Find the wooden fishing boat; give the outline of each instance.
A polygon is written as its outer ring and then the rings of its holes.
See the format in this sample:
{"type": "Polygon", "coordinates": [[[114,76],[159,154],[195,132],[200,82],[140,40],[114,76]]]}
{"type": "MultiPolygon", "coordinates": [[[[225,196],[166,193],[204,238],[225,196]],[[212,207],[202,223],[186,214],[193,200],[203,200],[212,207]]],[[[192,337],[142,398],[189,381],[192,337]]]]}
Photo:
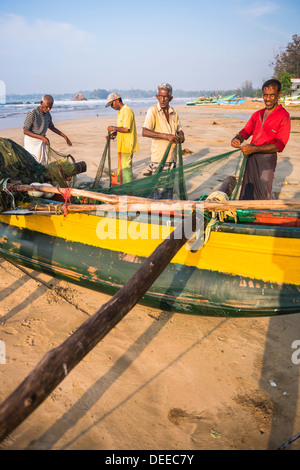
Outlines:
{"type": "MultiPolygon", "coordinates": [[[[180,249],[171,262],[142,298],[141,302],[160,309],[204,315],[231,316],[265,316],[300,312],[300,210],[249,210],[236,209],[237,220],[218,221],[212,226],[206,243],[197,242],[198,246],[193,239],[180,249]]],[[[99,204],[93,211],[87,208],[80,212],[56,213],[52,210],[48,213],[0,213],[0,256],[17,263],[92,289],[113,295],[125,284],[155,249],[190,213],[189,209],[168,211],[162,210],[136,210],[99,204]]]]}
{"type": "MultiPolygon", "coordinates": [[[[115,194],[100,194],[95,191],[82,191],[75,188],[50,186],[43,178],[40,186],[22,184],[9,173],[1,182],[0,217],[0,256],[14,262],[87,287],[115,295],[91,316],[60,345],[47,353],[19,386],[0,406],[0,441],[9,434],[36,409],[67,375],[106,335],[140,301],[161,309],[205,315],[257,316],[298,313],[300,309],[300,282],[299,269],[300,201],[264,201],[210,200],[186,201],[184,186],[179,188],[180,201],[157,201],[135,196],[129,198],[115,194]],[[16,201],[14,195],[38,190],[42,193],[54,193],[64,200],[64,204],[35,198],[16,201]],[[208,222],[196,224],[206,216],[208,222]],[[96,200],[98,204],[91,204],[90,200],[96,200]]],[[[5,154],[9,170],[15,172],[17,163],[24,161],[11,151],[5,154]],[[9,166],[14,157],[15,166],[9,166]]],[[[167,179],[163,173],[159,186],[151,185],[151,193],[170,188],[161,182],[169,183],[171,171],[167,179]]],[[[230,196],[237,179],[229,176],[225,186],[225,195],[230,196]]],[[[32,179],[32,162],[25,156],[29,174],[32,179]]],[[[105,165],[102,157],[99,168],[105,165]]]]}
{"type": "Polygon", "coordinates": [[[236,105],[241,104],[247,101],[249,99],[247,98],[238,97],[237,95],[232,95],[230,96],[224,97],[217,100],[217,103],[221,105],[236,105]]]}

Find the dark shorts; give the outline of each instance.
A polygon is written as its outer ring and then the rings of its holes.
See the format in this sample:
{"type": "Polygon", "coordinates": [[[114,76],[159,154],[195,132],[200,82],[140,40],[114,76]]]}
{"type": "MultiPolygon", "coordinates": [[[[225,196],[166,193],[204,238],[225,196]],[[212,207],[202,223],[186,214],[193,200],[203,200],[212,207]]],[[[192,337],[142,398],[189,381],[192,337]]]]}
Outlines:
{"type": "Polygon", "coordinates": [[[258,154],[253,154],[248,157],[241,188],[239,200],[266,200],[271,199],[272,186],[277,162],[277,153],[268,154],[256,153],[258,154]]]}

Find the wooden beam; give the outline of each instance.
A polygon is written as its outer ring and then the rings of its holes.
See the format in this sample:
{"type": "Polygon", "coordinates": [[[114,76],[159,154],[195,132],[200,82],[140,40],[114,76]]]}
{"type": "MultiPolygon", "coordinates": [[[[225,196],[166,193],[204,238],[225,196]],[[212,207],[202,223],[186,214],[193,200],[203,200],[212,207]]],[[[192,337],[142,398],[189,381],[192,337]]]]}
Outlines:
{"type": "Polygon", "coordinates": [[[68,338],[59,346],[47,353],[19,386],[0,406],[0,442],[19,425],[38,407],[70,372],[109,332],[115,325],[119,323],[141,298],[166,267],[179,250],[191,236],[196,226],[198,214],[193,213],[185,225],[183,224],[170,234],[168,238],[162,242],[125,285],[105,304],[92,316],[88,319],[68,338]]]}
{"type": "MultiPolygon", "coordinates": [[[[121,199],[119,203],[113,204],[87,205],[85,210],[94,211],[99,211],[110,212],[108,211],[127,212],[129,211],[134,212],[156,212],[185,211],[194,210],[214,212],[233,211],[239,209],[277,210],[300,210],[300,200],[270,200],[241,201],[237,200],[227,201],[186,201],[152,200],[146,199],[142,202],[132,202],[121,199]]],[[[71,205],[67,209],[74,212],[79,211],[84,211],[84,205],[71,205]]]]}
{"type": "MultiPolygon", "coordinates": [[[[106,204],[115,206],[115,210],[126,211],[134,204],[135,206],[134,210],[138,210],[139,203],[142,210],[150,210],[159,207],[159,210],[187,210],[187,208],[212,211],[229,211],[239,209],[266,209],[264,210],[300,209],[300,200],[251,200],[209,201],[194,201],[188,200],[184,201],[176,200],[155,200],[147,198],[128,196],[120,196],[83,190],[72,188],[67,188],[68,194],[79,197],[100,201],[106,204]]],[[[65,188],[59,188],[42,185],[37,188],[31,185],[8,185],[8,189],[24,192],[36,190],[48,193],[54,193],[62,195],[67,194],[65,188]]],[[[98,209],[105,210],[110,210],[110,206],[101,205],[98,209]]]]}

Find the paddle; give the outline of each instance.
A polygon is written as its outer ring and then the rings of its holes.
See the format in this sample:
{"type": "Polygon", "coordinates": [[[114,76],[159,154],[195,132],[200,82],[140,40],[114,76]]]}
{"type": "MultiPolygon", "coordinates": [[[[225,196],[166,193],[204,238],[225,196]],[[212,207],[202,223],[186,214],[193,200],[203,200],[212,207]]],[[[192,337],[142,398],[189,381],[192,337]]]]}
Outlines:
{"type": "Polygon", "coordinates": [[[0,406],[0,441],[24,421],[49,395],[55,388],[86,355],[105,337],[112,328],[118,324],[143,296],[181,248],[192,235],[196,228],[199,215],[195,211],[186,221],[172,232],[169,237],[162,242],[123,287],[105,304],[92,316],[87,320],[68,338],[59,346],[47,353],[19,386],[0,406]]]}

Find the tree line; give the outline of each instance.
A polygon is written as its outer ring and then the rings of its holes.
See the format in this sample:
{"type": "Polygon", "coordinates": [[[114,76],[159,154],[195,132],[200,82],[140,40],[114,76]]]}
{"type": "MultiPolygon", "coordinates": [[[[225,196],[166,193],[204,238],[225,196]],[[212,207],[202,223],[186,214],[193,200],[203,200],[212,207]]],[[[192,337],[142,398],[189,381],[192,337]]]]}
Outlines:
{"type": "Polygon", "coordinates": [[[288,45],[276,54],[273,61],[269,64],[273,69],[273,77],[281,81],[282,85],[282,89],[283,95],[291,95],[291,78],[300,78],[300,36],[296,35],[292,35],[292,41],[288,43],[288,45]]]}

